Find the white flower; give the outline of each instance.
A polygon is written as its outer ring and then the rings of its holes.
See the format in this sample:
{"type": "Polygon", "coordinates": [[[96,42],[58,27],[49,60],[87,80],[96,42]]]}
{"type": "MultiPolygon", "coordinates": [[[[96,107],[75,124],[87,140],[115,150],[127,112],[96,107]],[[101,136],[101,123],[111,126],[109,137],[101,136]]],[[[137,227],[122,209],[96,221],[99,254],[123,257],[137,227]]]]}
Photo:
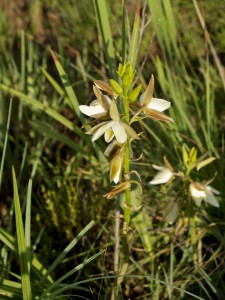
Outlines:
{"type": "Polygon", "coordinates": [[[90,106],[84,105],[80,105],[79,108],[82,113],[93,118],[98,118],[106,116],[109,114],[110,104],[111,106],[112,100],[106,95],[102,94],[98,87],[94,85],[93,88],[95,94],[97,98],[98,99],[96,99],[90,103],[90,106]]]}
{"type": "Polygon", "coordinates": [[[167,183],[173,176],[174,175],[172,171],[166,167],[159,166],[155,165],[152,165],[153,168],[160,171],[156,175],[149,183],[153,185],[162,184],[167,183]]]}
{"type": "Polygon", "coordinates": [[[140,96],[140,104],[143,109],[142,109],[145,114],[152,118],[169,122],[174,122],[172,118],[169,117],[162,113],[162,112],[166,110],[170,107],[171,103],[169,101],[162,99],[157,98],[153,98],[154,84],[154,78],[152,74],[152,76],[146,91],[140,96]]]}
{"type": "Polygon", "coordinates": [[[219,191],[208,185],[201,184],[196,182],[192,182],[189,187],[191,197],[192,197],[195,202],[196,205],[199,206],[201,205],[202,200],[215,207],[219,207],[219,204],[215,196],[215,195],[219,195],[220,193],[219,191]]]}
{"type": "Polygon", "coordinates": [[[132,129],[132,127],[125,123],[120,120],[120,118],[115,101],[112,101],[111,105],[110,106],[110,116],[112,120],[108,121],[101,122],[101,123],[95,126],[88,131],[87,134],[92,135],[92,141],[94,141],[104,134],[105,134],[105,139],[107,142],[111,141],[114,136],[118,142],[122,144],[126,142],[128,137],[128,136],[134,139],[140,139],[136,132],[132,129]]]}
{"type": "Polygon", "coordinates": [[[166,157],[167,156],[164,156],[164,160],[165,166],[161,167],[163,166],[152,165],[153,168],[159,171],[156,175],[149,183],[153,185],[162,184],[169,182],[173,177],[175,175],[172,167],[166,157]]]}

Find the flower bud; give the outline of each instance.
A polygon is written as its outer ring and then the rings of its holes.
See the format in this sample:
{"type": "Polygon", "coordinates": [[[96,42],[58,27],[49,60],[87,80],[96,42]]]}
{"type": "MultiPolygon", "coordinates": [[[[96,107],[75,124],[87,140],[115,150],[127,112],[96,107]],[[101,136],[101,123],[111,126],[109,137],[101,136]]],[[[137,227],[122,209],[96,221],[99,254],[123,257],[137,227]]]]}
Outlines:
{"type": "Polygon", "coordinates": [[[119,84],[118,82],[113,79],[110,79],[110,83],[114,91],[119,95],[123,93],[123,89],[122,88],[119,84]]]}
{"type": "Polygon", "coordinates": [[[124,87],[129,87],[131,83],[131,81],[129,75],[126,73],[125,73],[122,78],[122,82],[124,87]]]}
{"type": "Polygon", "coordinates": [[[117,183],[122,180],[123,165],[124,161],[124,156],[120,154],[118,155],[117,155],[111,160],[110,165],[110,181],[115,181],[113,182],[117,183]]]}
{"type": "Polygon", "coordinates": [[[122,78],[126,71],[126,65],[124,65],[120,63],[119,64],[117,73],[120,78],[122,78]]]}
{"type": "Polygon", "coordinates": [[[132,102],[133,102],[137,99],[142,88],[142,84],[139,84],[136,88],[131,91],[128,97],[129,101],[132,102]]]}

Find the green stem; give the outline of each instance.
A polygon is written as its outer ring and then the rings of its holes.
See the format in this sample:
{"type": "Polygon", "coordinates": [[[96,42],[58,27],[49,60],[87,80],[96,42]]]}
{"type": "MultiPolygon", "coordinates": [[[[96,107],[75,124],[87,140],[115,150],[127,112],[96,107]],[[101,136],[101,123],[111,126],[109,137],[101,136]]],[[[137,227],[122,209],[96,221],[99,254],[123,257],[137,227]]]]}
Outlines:
{"type": "MultiPolygon", "coordinates": [[[[130,188],[129,188],[125,190],[125,198],[126,200],[124,212],[124,234],[126,235],[130,221],[130,217],[131,211],[130,207],[131,205],[131,199],[130,188]]],[[[129,180],[130,168],[130,145],[129,140],[128,138],[125,148],[124,167],[124,171],[126,178],[128,178],[129,180]]],[[[125,120],[128,125],[130,120],[129,109],[129,105],[128,98],[127,94],[128,92],[124,87],[124,97],[123,102],[124,100],[124,106],[125,120]]]]}
{"type": "Polygon", "coordinates": [[[193,255],[193,261],[196,266],[197,264],[197,243],[196,228],[194,212],[193,203],[191,200],[189,203],[189,212],[190,228],[190,232],[191,240],[193,255]]]}

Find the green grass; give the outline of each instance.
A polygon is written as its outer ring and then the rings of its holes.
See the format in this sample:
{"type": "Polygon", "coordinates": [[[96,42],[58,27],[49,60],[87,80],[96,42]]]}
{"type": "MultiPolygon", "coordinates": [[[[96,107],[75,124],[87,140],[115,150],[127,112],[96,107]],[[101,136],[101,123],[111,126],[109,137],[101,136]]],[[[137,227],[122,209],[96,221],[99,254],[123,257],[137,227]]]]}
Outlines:
{"type": "MultiPolygon", "coordinates": [[[[113,286],[114,225],[116,200],[102,198],[110,189],[108,162],[103,154],[106,146],[101,140],[93,144],[81,125],[90,126],[89,121],[80,114],[78,104],[88,104],[94,99],[92,80],[97,79],[116,78],[115,65],[129,57],[136,70],[136,82],[146,87],[152,73],[156,79],[155,96],[171,101],[170,115],[175,121],[174,125],[144,120],[136,127],[138,132],[143,132],[141,143],[133,143],[133,158],[131,169],[139,171],[143,192],[142,197],[138,189],[132,199],[132,216],[130,238],[131,255],[125,280],[118,292],[117,299],[222,299],[224,294],[224,204],[224,82],[220,72],[224,65],[224,42],[225,26],[222,12],[225,6],[221,1],[205,0],[199,7],[200,17],[194,1],[140,1],[141,10],[145,7],[145,19],[142,13],[139,18],[135,5],[125,1],[120,4],[115,4],[104,1],[63,1],[53,0],[47,3],[34,1],[28,5],[26,16],[31,21],[24,31],[16,32],[13,20],[6,20],[8,13],[1,10],[0,51],[0,146],[2,155],[0,173],[1,198],[0,213],[0,266],[1,270],[0,293],[2,299],[62,299],[78,297],[110,299],[113,286]],[[193,170],[194,179],[201,181],[207,180],[217,174],[212,185],[221,192],[219,209],[204,204],[201,208],[194,207],[195,212],[190,224],[184,209],[180,211],[179,218],[170,226],[165,220],[167,206],[177,200],[176,188],[152,186],[148,184],[155,174],[151,164],[162,165],[165,154],[176,171],[182,169],[182,145],[188,151],[194,146],[198,151],[198,156],[205,154],[216,157],[215,161],[198,172],[193,170]],[[193,263],[193,239],[188,232],[191,224],[195,226],[197,237],[196,243],[198,266],[193,263]],[[43,21],[44,38],[32,19],[34,13],[43,21]],[[201,17],[205,20],[210,41],[205,36],[200,21],[201,17]],[[53,60],[49,50],[49,45],[54,53],[53,60]],[[142,154],[142,159],[135,160],[142,154]]],[[[180,191],[179,200],[185,201],[186,194],[180,191]]]]}

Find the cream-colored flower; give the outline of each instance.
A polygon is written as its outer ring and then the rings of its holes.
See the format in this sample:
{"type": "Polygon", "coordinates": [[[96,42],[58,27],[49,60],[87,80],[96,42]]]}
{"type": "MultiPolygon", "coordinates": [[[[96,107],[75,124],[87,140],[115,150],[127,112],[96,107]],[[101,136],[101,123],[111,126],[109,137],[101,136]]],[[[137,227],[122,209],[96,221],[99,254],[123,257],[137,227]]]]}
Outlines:
{"type": "Polygon", "coordinates": [[[164,155],[164,161],[166,166],[162,166],[152,165],[153,168],[159,171],[156,175],[149,183],[153,185],[162,184],[169,182],[173,177],[175,175],[172,167],[166,157],[164,155]]]}
{"type": "Polygon", "coordinates": [[[110,181],[114,181],[116,184],[120,181],[121,183],[122,179],[123,168],[124,162],[124,158],[123,154],[118,154],[111,160],[110,165],[110,181]]]}
{"type": "Polygon", "coordinates": [[[203,200],[209,204],[215,207],[219,207],[219,203],[216,198],[215,195],[219,195],[220,193],[219,191],[208,185],[201,184],[196,182],[192,182],[189,187],[190,193],[191,196],[197,206],[200,206],[202,201],[203,200]]]}
{"type": "Polygon", "coordinates": [[[152,165],[153,168],[157,170],[159,170],[159,171],[156,175],[149,183],[153,185],[162,184],[167,183],[173,176],[173,172],[170,172],[172,171],[168,169],[168,168],[155,165],[152,165]]]}
{"type": "Polygon", "coordinates": [[[152,76],[146,91],[140,96],[140,106],[142,107],[142,111],[149,117],[154,119],[161,120],[169,122],[174,122],[174,120],[166,115],[162,113],[162,112],[166,110],[170,107],[171,103],[169,101],[162,99],[157,98],[153,98],[154,84],[154,78],[152,74],[152,76]]]}
{"type": "Polygon", "coordinates": [[[110,106],[110,114],[111,120],[102,122],[99,124],[90,129],[87,133],[87,134],[92,135],[92,141],[94,141],[104,134],[105,134],[105,139],[107,142],[111,141],[114,136],[118,142],[122,144],[126,142],[128,137],[130,137],[134,139],[140,139],[137,133],[133,130],[131,126],[127,124],[120,120],[120,118],[115,101],[112,101],[112,102],[110,106]],[[108,137],[110,131],[110,138],[108,138],[108,137]]]}
{"type": "Polygon", "coordinates": [[[98,118],[106,116],[109,114],[110,104],[111,106],[112,100],[106,95],[102,94],[98,87],[94,85],[93,88],[95,95],[97,99],[93,100],[90,104],[90,106],[84,105],[80,105],[79,108],[82,113],[90,117],[94,118],[98,118]]]}

